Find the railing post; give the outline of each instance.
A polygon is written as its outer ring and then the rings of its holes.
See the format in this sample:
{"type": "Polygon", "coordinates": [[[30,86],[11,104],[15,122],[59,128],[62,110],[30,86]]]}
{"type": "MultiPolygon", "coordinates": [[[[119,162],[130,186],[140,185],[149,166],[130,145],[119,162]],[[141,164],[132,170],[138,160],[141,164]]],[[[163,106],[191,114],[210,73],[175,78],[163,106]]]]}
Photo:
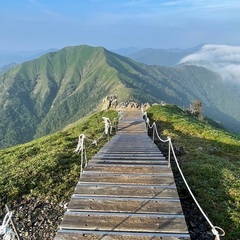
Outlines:
{"type": "Polygon", "coordinates": [[[153,133],[153,135],[152,140],[154,144],[155,139],[154,135],[155,137],[155,131],[153,127],[153,132],[152,130],[153,133]]]}
{"type": "Polygon", "coordinates": [[[168,167],[170,167],[171,151],[171,139],[172,138],[168,137],[169,144],[168,153],[168,167]]]}
{"type": "Polygon", "coordinates": [[[81,168],[80,171],[80,177],[83,171],[83,149],[81,149],[81,150],[80,157],[81,155],[80,160],[81,161],[80,168],[81,168]]]}

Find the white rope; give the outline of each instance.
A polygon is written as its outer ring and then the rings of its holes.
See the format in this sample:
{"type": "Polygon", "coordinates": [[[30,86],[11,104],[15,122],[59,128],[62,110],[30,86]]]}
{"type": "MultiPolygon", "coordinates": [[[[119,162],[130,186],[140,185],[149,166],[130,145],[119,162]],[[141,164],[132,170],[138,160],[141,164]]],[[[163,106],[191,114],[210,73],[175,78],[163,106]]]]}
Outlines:
{"type": "MultiPolygon", "coordinates": [[[[78,143],[76,149],[73,151],[76,153],[80,153],[80,157],[81,161],[80,166],[80,178],[83,171],[87,164],[87,155],[86,151],[85,140],[91,141],[91,145],[93,145],[97,146],[99,140],[104,137],[105,134],[109,136],[112,132],[112,124],[109,118],[105,117],[102,117],[102,120],[103,118],[105,124],[105,128],[103,132],[99,138],[95,140],[88,138],[84,134],[80,134],[79,137],[78,143]]],[[[115,119],[114,117],[113,123],[115,124],[117,121],[116,117],[115,119]]]]}
{"type": "Polygon", "coordinates": [[[78,143],[76,148],[74,152],[77,153],[81,152],[83,150],[84,144],[84,140],[86,136],[84,134],[80,134],[79,137],[78,143]]]}
{"type": "Polygon", "coordinates": [[[110,135],[112,131],[112,127],[110,119],[106,117],[102,117],[103,121],[104,119],[105,127],[105,133],[107,136],[110,132],[110,135]]]}
{"type": "Polygon", "coordinates": [[[214,226],[209,219],[205,213],[196,199],[190,188],[182,171],[180,167],[174,150],[171,140],[171,138],[169,138],[169,142],[174,158],[175,161],[178,169],[185,184],[189,192],[199,209],[211,227],[212,229],[213,234],[216,236],[216,240],[220,240],[220,236],[218,231],[216,230],[218,229],[222,231],[221,237],[222,236],[226,235],[225,234],[224,230],[219,227],[214,226]]]}
{"type": "MultiPolygon", "coordinates": [[[[159,140],[163,142],[169,142],[169,146],[173,154],[177,167],[186,186],[190,194],[201,212],[211,227],[212,228],[212,232],[215,236],[215,240],[220,240],[220,236],[224,236],[225,234],[224,230],[221,228],[217,226],[214,226],[206,215],[198,202],[192,192],[181,169],[178,162],[174,149],[173,145],[171,141],[171,138],[169,137],[168,136],[166,140],[161,139],[158,132],[155,121],[150,127],[150,122],[147,116],[147,114],[145,111],[144,115],[146,118],[146,123],[148,127],[152,129],[153,127],[153,132],[154,130],[159,140]]],[[[154,136],[154,131],[153,134],[154,136]]]]}
{"type": "Polygon", "coordinates": [[[0,235],[4,235],[5,234],[11,218],[12,216],[12,212],[7,212],[4,218],[2,225],[0,227],[0,235]]]}
{"type": "Polygon", "coordinates": [[[7,212],[4,218],[2,225],[0,227],[0,235],[3,235],[3,239],[6,240],[14,240],[15,236],[15,234],[11,228],[9,227],[9,223],[11,219],[12,215],[12,212],[7,212]]]}
{"type": "Polygon", "coordinates": [[[14,240],[15,238],[15,234],[11,228],[8,228],[7,231],[3,237],[3,240],[14,240]]]}

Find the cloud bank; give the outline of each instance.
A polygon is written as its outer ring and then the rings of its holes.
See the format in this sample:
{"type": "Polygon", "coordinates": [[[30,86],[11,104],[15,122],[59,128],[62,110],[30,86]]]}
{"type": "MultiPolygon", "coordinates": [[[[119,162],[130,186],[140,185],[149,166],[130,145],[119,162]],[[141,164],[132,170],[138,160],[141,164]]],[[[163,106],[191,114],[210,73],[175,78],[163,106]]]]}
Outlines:
{"type": "Polygon", "coordinates": [[[224,80],[233,81],[240,84],[240,46],[220,45],[204,45],[200,50],[183,58],[180,62],[184,64],[201,66],[216,72],[221,75],[224,80]]]}

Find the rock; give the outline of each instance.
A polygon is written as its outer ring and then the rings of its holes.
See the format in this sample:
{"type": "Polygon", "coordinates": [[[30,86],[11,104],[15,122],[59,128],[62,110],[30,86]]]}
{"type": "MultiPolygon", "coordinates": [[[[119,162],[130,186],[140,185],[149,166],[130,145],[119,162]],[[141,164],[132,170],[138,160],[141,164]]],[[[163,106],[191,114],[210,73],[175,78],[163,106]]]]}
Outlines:
{"type": "Polygon", "coordinates": [[[205,151],[204,150],[203,147],[198,147],[197,150],[201,152],[205,151]]]}
{"type": "Polygon", "coordinates": [[[210,148],[209,152],[213,154],[219,153],[221,150],[221,149],[217,147],[214,147],[210,148]]]}

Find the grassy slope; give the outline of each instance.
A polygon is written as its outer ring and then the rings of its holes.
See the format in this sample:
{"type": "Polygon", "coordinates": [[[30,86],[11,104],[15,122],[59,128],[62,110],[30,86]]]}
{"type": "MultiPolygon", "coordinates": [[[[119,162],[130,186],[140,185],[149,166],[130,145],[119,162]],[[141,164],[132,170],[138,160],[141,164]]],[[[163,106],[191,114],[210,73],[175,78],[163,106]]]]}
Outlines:
{"type": "MultiPolygon", "coordinates": [[[[76,149],[79,134],[83,133],[90,139],[96,139],[103,133],[104,127],[102,116],[108,117],[112,120],[117,116],[117,112],[113,111],[108,111],[92,115],[88,120],[77,125],[62,132],[58,132],[54,134],[46,136],[25,144],[1,150],[0,151],[0,207],[7,203],[9,204],[33,197],[48,199],[56,203],[65,201],[70,197],[79,178],[80,160],[79,155],[72,152],[76,149]]],[[[87,151],[88,159],[92,155],[97,152],[100,147],[108,140],[105,136],[99,143],[98,147],[89,147],[87,151]]],[[[87,146],[91,145],[91,142],[87,142],[87,146]]]]}
{"type": "Polygon", "coordinates": [[[84,116],[95,109],[107,95],[121,91],[122,86],[118,81],[115,70],[108,67],[105,60],[104,49],[85,46],[65,48],[57,52],[47,54],[37,59],[22,64],[11,70],[5,74],[0,76],[0,86],[1,90],[0,99],[0,104],[3,109],[0,116],[0,147],[5,147],[20,143],[29,141],[33,139],[56,131],[84,116]]]}
{"type": "Polygon", "coordinates": [[[182,146],[186,152],[181,158],[181,166],[184,174],[201,205],[209,217],[213,224],[222,227],[226,232],[226,236],[224,239],[234,240],[232,239],[239,239],[240,233],[240,218],[239,214],[240,208],[240,173],[239,169],[240,165],[240,137],[231,134],[223,130],[212,127],[189,116],[183,111],[175,106],[168,105],[164,106],[154,106],[149,109],[148,113],[152,120],[156,121],[159,128],[163,135],[171,137],[173,142],[174,146],[182,146]],[[202,150],[198,149],[201,146],[202,150]]]}
{"type": "Polygon", "coordinates": [[[175,68],[145,65],[113,53],[101,47],[82,46],[68,47],[56,52],[47,54],[35,60],[23,63],[5,73],[0,75],[0,148],[22,143],[57,131],[94,111],[108,94],[117,94],[119,102],[130,100],[135,100],[141,102],[156,102],[163,101],[182,106],[188,107],[192,100],[199,99],[203,104],[207,115],[216,120],[226,122],[234,129],[240,131],[238,122],[240,114],[237,110],[239,96],[239,88],[225,85],[219,81],[217,75],[203,68],[191,66],[182,66],[175,68]]]}

